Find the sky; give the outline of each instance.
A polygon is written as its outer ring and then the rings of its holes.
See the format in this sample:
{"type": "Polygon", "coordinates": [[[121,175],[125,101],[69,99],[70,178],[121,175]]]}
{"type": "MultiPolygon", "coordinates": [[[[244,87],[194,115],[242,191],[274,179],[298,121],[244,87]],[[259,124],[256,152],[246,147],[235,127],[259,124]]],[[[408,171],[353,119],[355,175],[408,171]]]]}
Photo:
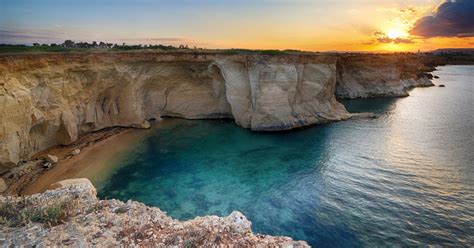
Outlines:
{"type": "Polygon", "coordinates": [[[0,0],[0,43],[13,44],[52,43],[61,43],[68,38],[77,41],[102,41],[115,43],[187,45],[208,48],[290,49],[313,51],[422,51],[446,48],[474,47],[474,0],[252,0],[87,0],[0,0]]]}

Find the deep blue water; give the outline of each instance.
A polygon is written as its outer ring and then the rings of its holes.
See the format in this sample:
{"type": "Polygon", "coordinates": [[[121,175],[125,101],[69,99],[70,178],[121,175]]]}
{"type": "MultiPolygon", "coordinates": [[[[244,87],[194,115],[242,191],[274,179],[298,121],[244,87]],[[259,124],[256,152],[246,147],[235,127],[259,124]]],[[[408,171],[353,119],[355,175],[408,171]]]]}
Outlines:
{"type": "Polygon", "coordinates": [[[319,247],[400,246],[415,245],[474,246],[474,66],[447,66],[434,73],[441,77],[434,82],[446,84],[446,88],[435,87],[413,89],[410,97],[395,99],[370,99],[345,101],[346,108],[353,112],[371,111],[379,114],[379,118],[356,120],[321,125],[289,132],[273,133],[254,133],[237,126],[231,121],[218,120],[212,121],[164,120],[141,144],[130,148],[109,180],[99,186],[100,197],[137,200],[164,210],[173,217],[184,220],[208,214],[227,215],[234,210],[242,211],[252,222],[254,232],[275,235],[287,235],[319,247]]]}

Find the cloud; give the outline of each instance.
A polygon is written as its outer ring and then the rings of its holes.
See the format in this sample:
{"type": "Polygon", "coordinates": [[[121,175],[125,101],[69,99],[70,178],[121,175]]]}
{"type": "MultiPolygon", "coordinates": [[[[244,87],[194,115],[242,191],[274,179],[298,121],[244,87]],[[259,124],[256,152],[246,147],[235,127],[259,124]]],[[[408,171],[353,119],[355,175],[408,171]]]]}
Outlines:
{"type": "Polygon", "coordinates": [[[401,44],[399,43],[409,44],[414,43],[414,40],[408,37],[391,38],[387,36],[388,35],[384,33],[379,31],[377,31],[373,33],[374,38],[377,43],[390,43],[401,44]]]}
{"type": "Polygon", "coordinates": [[[0,31],[0,43],[7,43],[12,41],[21,40],[33,40],[35,41],[42,40],[57,39],[61,37],[64,33],[51,32],[45,32],[23,31],[1,30],[0,31]]]}
{"type": "Polygon", "coordinates": [[[440,4],[433,15],[423,17],[418,20],[409,33],[426,38],[437,37],[474,37],[474,0],[449,0],[440,4]]]}

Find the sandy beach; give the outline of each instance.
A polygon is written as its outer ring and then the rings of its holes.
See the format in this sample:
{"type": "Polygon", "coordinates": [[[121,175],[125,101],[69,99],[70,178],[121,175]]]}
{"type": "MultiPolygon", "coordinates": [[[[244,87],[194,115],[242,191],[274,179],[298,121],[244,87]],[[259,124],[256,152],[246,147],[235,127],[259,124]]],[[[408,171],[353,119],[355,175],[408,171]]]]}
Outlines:
{"type": "Polygon", "coordinates": [[[139,142],[149,130],[139,129],[126,129],[103,139],[97,142],[89,142],[90,144],[82,146],[80,154],[67,158],[67,153],[75,148],[75,146],[58,147],[54,147],[43,152],[36,156],[41,156],[45,154],[51,154],[60,158],[59,162],[52,168],[41,175],[34,181],[21,190],[21,195],[29,195],[43,192],[53,183],[64,179],[81,178],[88,178],[95,185],[99,184],[110,176],[110,170],[116,169],[113,166],[115,160],[123,156],[123,151],[139,142]]]}

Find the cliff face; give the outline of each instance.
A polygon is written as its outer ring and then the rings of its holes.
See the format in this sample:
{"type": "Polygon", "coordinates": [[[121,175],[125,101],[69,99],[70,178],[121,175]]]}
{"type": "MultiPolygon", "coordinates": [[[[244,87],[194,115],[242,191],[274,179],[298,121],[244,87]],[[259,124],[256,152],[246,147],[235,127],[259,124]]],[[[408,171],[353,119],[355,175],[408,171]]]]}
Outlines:
{"type": "Polygon", "coordinates": [[[102,54],[74,54],[4,55],[0,59],[0,163],[12,165],[36,152],[57,144],[66,145],[76,140],[78,135],[112,126],[149,127],[148,121],[167,116],[193,119],[233,117],[240,126],[258,131],[281,130],[330,121],[346,119],[351,116],[335,98],[336,74],[335,58],[323,55],[308,55],[276,57],[257,55],[212,55],[132,53],[106,53],[102,54]]]}
{"type": "Polygon", "coordinates": [[[231,107],[231,115],[239,125],[257,131],[263,131],[282,130],[330,121],[346,119],[350,117],[343,105],[337,102],[334,95],[336,69],[333,61],[324,63],[318,62],[309,63],[293,62],[276,63],[271,61],[259,60],[254,61],[238,62],[231,60],[217,60],[213,62],[222,70],[227,99],[231,107]]]}
{"type": "Polygon", "coordinates": [[[149,126],[149,120],[164,117],[179,117],[192,119],[213,118],[233,118],[238,125],[257,131],[284,130],[313,124],[346,119],[352,117],[334,97],[347,98],[382,96],[406,96],[408,89],[417,86],[431,86],[431,81],[422,72],[427,70],[416,58],[398,55],[337,55],[311,54],[276,56],[254,55],[196,54],[130,53],[93,53],[89,54],[62,54],[6,55],[0,56],[0,164],[11,166],[34,153],[58,144],[66,145],[75,141],[80,134],[114,126],[137,127],[145,128],[149,126]]]}
{"type": "Polygon", "coordinates": [[[230,247],[234,246],[253,247],[309,247],[305,241],[295,241],[288,237],[254,234],[251,229],[251,222],[240,212],[235,211],[226,217],[210,216],[200,217],[187,221],[179,221],[171,218],[158,208],[148,207],[141,203],[130,201],[126,203],[116,200],[98,200],[96,196],[96,190],[87,179],[73,179],[59,182],[52,185],[54,189],[41,194],[24,197],[5,197],[0,195],[1,214],[7,218],[0,218],[0,231],[2,235],[2,246],[9,247],[25,246],[56,247],[204,247],[230,247]]]}
{"type": "Polygon", "coordinates": [[[408,90],[414,87],[424,87],[433,86],[428,74],[423,73],[431,69],[426,67],[413,55],[369,55],[371,54],[359,55],[348,55],[340,56],[337,62],[337,84],[335,93],[338,98],[355,98],[378,97],[399,97],[408,96],[408,90]]]}

